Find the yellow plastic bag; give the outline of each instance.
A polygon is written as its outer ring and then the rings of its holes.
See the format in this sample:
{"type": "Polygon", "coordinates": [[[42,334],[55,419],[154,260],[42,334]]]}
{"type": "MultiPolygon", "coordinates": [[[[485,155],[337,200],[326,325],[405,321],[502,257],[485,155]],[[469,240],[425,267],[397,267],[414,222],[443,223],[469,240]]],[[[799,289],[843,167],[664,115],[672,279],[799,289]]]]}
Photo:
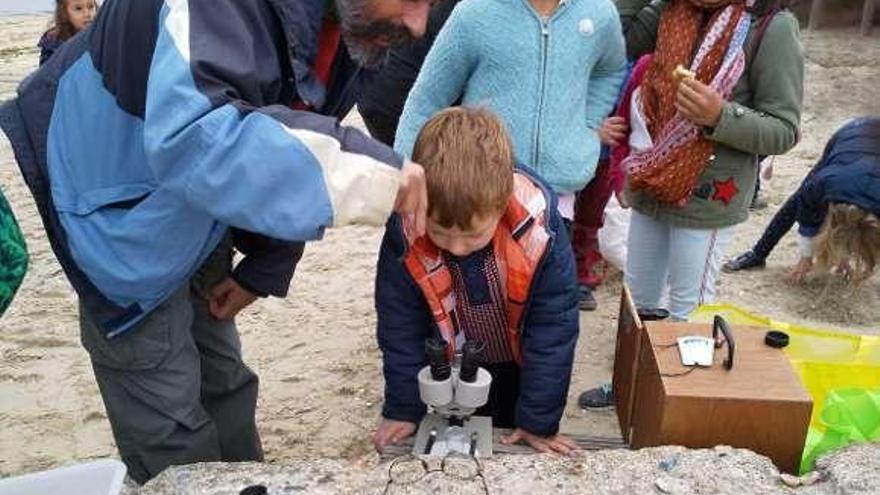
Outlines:
{"type": "Polygon", "coordinates": [[[690,321],[709,323],[716,314],[720,314],[732,325],[756,326],[783,331],[790,336],[790,345],[784,350],[812,398],[814,404],[810,427],[801,467],[802,472],[809,471],[818,455],[854,442],[880,439],[880,337],[858,335],[791,324],[754,314],[730,304],[703,305],[691,314],[690,321]]]}

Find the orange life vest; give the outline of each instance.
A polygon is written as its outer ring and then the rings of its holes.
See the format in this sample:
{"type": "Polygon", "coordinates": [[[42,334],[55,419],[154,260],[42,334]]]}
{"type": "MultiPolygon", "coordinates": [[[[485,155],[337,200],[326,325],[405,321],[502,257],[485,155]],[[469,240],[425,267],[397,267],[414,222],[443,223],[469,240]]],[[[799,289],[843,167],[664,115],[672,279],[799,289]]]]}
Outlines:
{"type": "MultiPolygon", "coordinates": [[[[546,227],[547,200],[541,187],[524,174],[515,173],[513,194],[497,227],[492,242],[494,255],[500,277],[501,289],[506,301],[507,329],[508,342],[516,363],[521,363],[522,359],[520,339],[523,315],[536,271],[548,247],[550,237],[546,227]]],[[[447,353],[451,359],[455,352],[456,331],[454,317],[456,303],[451,273],[443,258],[441,250],[425,235],[413,240],[407,233],[413,230],[405,223],[404,230],[409,245],[404,261],[406,268],[421,290],[432,312],[433,319],[447,345],[447,353]]]]}

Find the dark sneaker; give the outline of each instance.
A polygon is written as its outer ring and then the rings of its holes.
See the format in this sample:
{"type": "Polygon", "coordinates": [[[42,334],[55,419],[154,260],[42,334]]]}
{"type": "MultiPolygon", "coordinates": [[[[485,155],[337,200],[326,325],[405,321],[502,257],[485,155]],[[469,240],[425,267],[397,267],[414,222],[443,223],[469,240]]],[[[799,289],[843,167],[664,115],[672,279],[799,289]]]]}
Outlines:
{"type": "Polygon", "coordinates": [[[584,284],[578,284],[579,298],[579,309],[582,311],[593,311],[597,309],[598,305],[593,295],[590,287],[584,284]]]}
{"type": "Polygon", "coordinates": [[[753,197],[750,203],[749,208],[756,211],[764,209],[769,206],[768,200],[762,195],[758,194],[753,197]]]}
{"type": "Polygon", "coordinates": [[[647,321],[658,321],[667,319],[670,315],[669,311],[663,308],[655,308],[651,309],[639,308],[638,313],[639,319],[644,322],[647,321]]]}
{"type": "Polygon", "coordinates": [[[614,406],[612,388],[611,383],[605,383],[598,387],[586,391],[581,394],[578,399],[578,405],[584,409],[592,409],[609,407],[614,406]]]}
{"type": "Polygon", "coordinates": [[[751,249],[737,257],[724,263],[722,270],[727,273],[730,273],[738,271],[759,268],[763,268],[767,265],[765,259],[759,258],[751,249]]]}

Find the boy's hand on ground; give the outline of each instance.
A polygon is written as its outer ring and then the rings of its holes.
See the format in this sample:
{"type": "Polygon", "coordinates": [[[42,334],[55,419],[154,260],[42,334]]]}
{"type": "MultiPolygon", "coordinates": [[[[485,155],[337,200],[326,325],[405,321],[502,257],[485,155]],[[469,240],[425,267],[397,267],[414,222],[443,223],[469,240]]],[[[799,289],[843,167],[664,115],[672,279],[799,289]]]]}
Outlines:
{"type": "Polygon", "coordinates": [[[211,289],[208,301],[210,314],[215,318],[219,320],[228,320],[233,318],[243,309],[255,301],[258,297],[243,288],[230,277],[228,277],[211,289]]]}
{"type": "Polygon", "coordinates": [[[387,419],[383,419],[374,433],[373,438],[373,444],[378,453],[382,453],[385,447],[390,444],[395,444],[414,434],[416,430],[416,423],[387,419]]]}
{"type": "Polygon", "coordinates": [[[813,265],[812,257],[802,257],[791,270],[789,277],[792,282],[797,283],[803,283],[807,275],[812,271],[813,265]]]}
{"type": "Polygon", "coordinates": [[[411,233],[418,237],[424,235],[428,203],[426,183],[424,170],[422,166],[408,160],[401,170],[401,181],[394,207],[394,211],[412,221],[416,231],[411,233]]]}
{"type": "Polygon", "coordinates": [[[720,118],[725,102],[722,96],[714,89],[692,78],[685,78],[678,86],[675,105],[677,109],[685,119],[689,120],[695,124],[710,128],[716,126],[720,118]]]}
{"type": "Polygon", "coordinates": [[[622,117],[617,116],[606,118],[597,132],[601,143],[611,147],[618,146],[626,137],[628,127],[624,118],[622,117]]]}
{"type": "Polygon", "coordinates": [[[510,435],[502,437],[501,442],[504,444],[509,445],[524,441],[537,451],[543,453],[555,453],[565,455],[571,455],[580,451],[579,447],[572,440],[565,436],[557,434],[553,436],[547,437],[538,436],[520,428],[516,428],[510,435]]]}

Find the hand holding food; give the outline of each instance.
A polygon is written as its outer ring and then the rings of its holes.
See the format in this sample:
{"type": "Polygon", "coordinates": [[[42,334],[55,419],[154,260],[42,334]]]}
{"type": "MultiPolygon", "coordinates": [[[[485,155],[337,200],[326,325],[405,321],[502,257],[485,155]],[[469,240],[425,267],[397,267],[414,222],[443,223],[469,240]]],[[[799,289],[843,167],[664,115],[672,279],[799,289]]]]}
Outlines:
{"type": "Polygon", "coordinates": [[[709,128],[715,127],[720,119],[725,103],[724,98],[712,87],[702,83],[694,78],[684,77],[678,85],[675,104],[676,108],[683,117],[697,125],[709,128]]]}
{"type": "Polygon", "coordinates": [[[687,79],[696,79],[696,73],[687,69],[683,66],[679,64],[673,71],[672,75],[674,81],[678,84],[687,79]]]}

